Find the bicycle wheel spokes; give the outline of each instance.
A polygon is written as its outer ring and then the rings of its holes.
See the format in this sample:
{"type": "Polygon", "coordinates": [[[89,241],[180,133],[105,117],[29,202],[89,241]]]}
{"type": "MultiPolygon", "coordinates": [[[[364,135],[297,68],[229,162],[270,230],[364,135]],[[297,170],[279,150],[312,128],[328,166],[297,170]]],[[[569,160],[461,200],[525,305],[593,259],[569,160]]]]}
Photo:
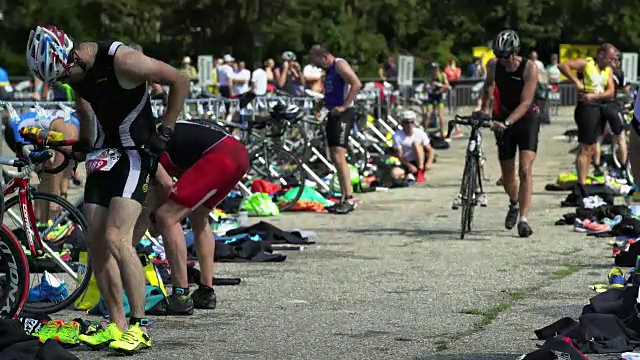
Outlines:
{"type": "Polygon", "coordinates": [[[32,254],[26,245],[26,234],[20,216],[19,204],[17,197],[10,199],[7,203],[7,215],[4,219],[5,224],[15,233],[27,255],[30,273],[30,286],[28,302],[25,306],[25,311],[52,313],[65,309],[70,305],[81,295],[88,285],[91,274],[91,262],[88,253],[88,227],[86,220],[77,208],[63,198],[48,194],[33,192],[34,209],[41,218],[38,224],[38,231],[42,240],[42,250],[37,243],[36,248],[44,252],[39,254],[32,254]],[[86,258],[80,261],[81,253],[86,254],[86,258]]]}
{"type": "Polygon", "coordinates": [[[465,165],[462,194],[461,203],[462,201],[461,231],[460,238],[464,239],[465,234],[470,231],[473,218],[473,209],[475,205],[475,200],[477,173],[477,160],[472,157],[467,157],[465,165]]]}

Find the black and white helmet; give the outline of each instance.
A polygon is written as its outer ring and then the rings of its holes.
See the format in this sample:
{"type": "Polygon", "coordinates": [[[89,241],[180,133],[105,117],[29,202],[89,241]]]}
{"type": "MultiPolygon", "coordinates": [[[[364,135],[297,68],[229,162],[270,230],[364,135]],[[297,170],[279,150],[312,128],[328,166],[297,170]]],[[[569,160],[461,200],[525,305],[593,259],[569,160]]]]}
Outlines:
{"type": "Polygon", "coordinates": [[[519,37],[515,31],[509,29],[501,32],[497,35],[493,43],[493,50],[496,55],[513,53],[517,52],[520,46],[520,41],[519,37]]]}

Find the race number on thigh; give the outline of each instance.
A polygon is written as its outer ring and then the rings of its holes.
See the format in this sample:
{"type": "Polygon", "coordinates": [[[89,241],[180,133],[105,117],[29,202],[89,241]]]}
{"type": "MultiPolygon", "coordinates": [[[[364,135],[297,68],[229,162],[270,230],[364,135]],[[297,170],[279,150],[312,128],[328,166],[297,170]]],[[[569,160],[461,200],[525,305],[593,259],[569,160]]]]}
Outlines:
{"type": "Polygon", "coordinates": [[[85,162],[86,169],[87,175],[92,173],[96,171],[110,171],[118,161],[120,159],[121,155],[120,151],[116,149],[98,149],[90,152],[87,156],[85,162]]]}

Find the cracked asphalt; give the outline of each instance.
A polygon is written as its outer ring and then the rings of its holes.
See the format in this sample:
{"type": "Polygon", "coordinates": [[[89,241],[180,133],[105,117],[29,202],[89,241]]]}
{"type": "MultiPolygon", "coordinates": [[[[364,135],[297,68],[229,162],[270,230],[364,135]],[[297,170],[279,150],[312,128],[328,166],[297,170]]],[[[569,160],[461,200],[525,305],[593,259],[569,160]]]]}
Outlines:
{"type": "MultiPolygon", "coordinates": [[[[487,163],[489,207],[476,210],[475,230],[462,241],[458,239],[460,212],[451,210],[450,203],[460,185],[466,140],[454,140],[450,150],[440,151],[438,162],[424,185],[362,195],[363,204],[354,213],[344,216],[309,213],[288,213],[276,218],[262,219],[284,229],[299,228],[318,232],[317,243],[298,251],[285,251],[289,258],[283,263],[227,263],[216,266],[220,277],[242,277],[242,285],[218,287],[218,310],[199,311],[192,317],[151,317],[155,324],[150,330],[154,348],[134,357],[140,359],[465,359],[514,359],[537,348],[533,331],[565,316],[578,317],[582,307],[594,293],[587,288],[591,284],[604,282],[612,261],[606,241],[574,233],[570,227],[553,226],[554,221],[567,211],[558,205],[567,194],[544,192],[544,184],[555,181],[557,173],[571,169],[573,158],[568,152],[570,145],[553,137],[573,126],[572,109],[563,109],[552,125],[542,128],[539,154],[534,167],[535,194],[529,219],[535,232],[530,239],[518,239],[516,232],[503,229],[508,200],[501,189],[495,185],[499,170],[493,136],[486,130],[484,147],[489,159],[487,163]]],[[[112,357],[109,353],[76,348],[73,352],[81,359],[99,359],[112,357]]],[[[56,316],[68,320],[83,314],[66,310],[56,316]]]]}

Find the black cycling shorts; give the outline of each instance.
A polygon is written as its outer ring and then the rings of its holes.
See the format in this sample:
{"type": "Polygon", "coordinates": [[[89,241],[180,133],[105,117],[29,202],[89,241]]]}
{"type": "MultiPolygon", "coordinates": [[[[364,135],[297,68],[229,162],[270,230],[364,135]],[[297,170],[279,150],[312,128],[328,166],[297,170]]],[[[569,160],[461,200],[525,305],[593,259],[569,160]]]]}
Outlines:
{"type": "Polygon", "coordinates": [[[355,120],[355,112],[353,108],[349,108],[341,113],[336,114],[330,113],[327,120],[325,129],[327,142],[328,147],[339,147],[348,148],[349,141],[349,137],[353,128],[355,120]]]}
{"type": "Polygon", "coordinates": [[[578,127],[578,141],[580,144],[591,145],[597,142],[599,136],[604,129],[607,121],[613,134],[617,136],[622,132],[624,125],[624,119],[617,104],[592,104],[579,102],[575,108],[574,117],[575,122],[578,127]]]}
{"type": "MultiPolygon", "coordinates": [[[[506,129],[501,133],[495,133],[499,159],[501,161],[506,161],[514,159],[517,152],[530,151],[537,152],[540,125],[537,112],[531,112],[526,114],[519,120],[506,129]]],[[[506,120],[506,115],[502,118],[506,120]]]]}
{"type": "Polygon", "coordinates": [[[87,176],[84,194],[84,202],[88,204],[97,204],[108,209],[111,199],[118,197],[132,199],[143,205],[147,195],[149,186],[149,173],[152,161],[150,156],[137,150],[121,150],[122,155],[116,164],[108,171],[94,171],[87,176]]]}
{"type": "Polygon", "coordinates": [[[439,93],[433,93],[428,95],[428,97],[426,101],[426,105],[429,106],[433,106],[437,105],[444,104],[444,97],[443,93],[437,92],[439,93]]]}

